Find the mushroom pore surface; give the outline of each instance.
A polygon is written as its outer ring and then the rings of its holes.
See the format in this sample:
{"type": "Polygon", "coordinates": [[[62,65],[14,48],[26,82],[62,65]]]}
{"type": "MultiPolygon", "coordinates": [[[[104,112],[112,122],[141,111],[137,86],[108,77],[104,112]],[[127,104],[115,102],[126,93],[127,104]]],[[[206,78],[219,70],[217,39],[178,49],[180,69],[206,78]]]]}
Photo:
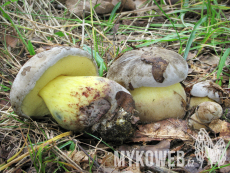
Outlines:
{"type": "Polygon", "coordinates": [[[13,84],[10,95],[12,106],[14,110],[18,115],[26,117],[37,117],[46,115],[50,114],[42,98],[37,93],[49,82],[58,76],[62,75],[75,76],[96,76],[98,75],[96,63],[92,60],[90,55],[84,51],[76,48],[64,48],[56,47],[48,51],[45,51],[36,55],[26,62],[19,72],[13,84]]]}

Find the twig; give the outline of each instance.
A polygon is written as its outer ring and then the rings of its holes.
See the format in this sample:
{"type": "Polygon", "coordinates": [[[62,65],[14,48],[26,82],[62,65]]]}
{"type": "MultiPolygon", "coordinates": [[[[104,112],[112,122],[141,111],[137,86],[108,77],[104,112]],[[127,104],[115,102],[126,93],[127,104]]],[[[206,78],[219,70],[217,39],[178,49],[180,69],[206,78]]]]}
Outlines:
{"type": "Polygon", "coordinates": [[[86,151],[81,147],[76,139],[73,139],[73,143],[74,141],[80,149],[88,156],[88,159],[89,157],[92,162],[93,160],[93,164],[101,171],[104,172],[104,171],[98,163],[98,162],[93,159],[87,152],[88,151],[86,151]]]}

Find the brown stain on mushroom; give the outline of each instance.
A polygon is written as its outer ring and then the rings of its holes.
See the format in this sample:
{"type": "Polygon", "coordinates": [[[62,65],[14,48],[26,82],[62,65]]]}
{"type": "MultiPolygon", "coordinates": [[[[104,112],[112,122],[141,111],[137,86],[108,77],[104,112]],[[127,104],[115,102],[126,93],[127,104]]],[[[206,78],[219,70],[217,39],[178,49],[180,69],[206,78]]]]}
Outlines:
{"type": "Polygon", "coordinates": [[[87,92],[84,92],[81,94],[87,98],[89,95],[87,92]]]}
{"type": "Polygon", "coordinates": [[[105,98],[101,98],[99,99],[94,101],[89,104],[88,106],[82,107],[79,109],[81,113],[80,117],[82,114],[84,118],[79,117],[84,125],[89,126],[90,126],[98,122],[101,118],[104,115],[108,112],[111,107],[111,105],[109,101],[105,98]]]}
{"type": "Polygon", "coordinates": [[[135,108],[135,103],[131,95],[123,91],[119,91],[119,93],[118,91],[115,97],[117,101],[117,104],[125,110],[126,112],[131,113],[132,113],[134,108],[135,108]]]}
{"type": "Polygon", "coordinates": [[[20,73],[24,76],[26,75],[26,72],[30,72],[31,66],[28,66],[22,69],[24,70],[20,73]]]}
{"type": "Polygon", "coordinates": [[[130,90],[134,90],[134,88],[132,84],[131,85],[131,81],[129,84],[129,88],[130,90]]]}
{"type": "Polygon", "coordinates": [[[146,63],[148,64],[152,64],[152,74],[155,80],[160,83],[163,83],[165,78],[164,77],[163,75],[169,63],[170,62],[168,62],[161,57],[154,57],[154,56],[153,52],[148,52],[144,53],[141,57],[141,60],[146,63]]]}

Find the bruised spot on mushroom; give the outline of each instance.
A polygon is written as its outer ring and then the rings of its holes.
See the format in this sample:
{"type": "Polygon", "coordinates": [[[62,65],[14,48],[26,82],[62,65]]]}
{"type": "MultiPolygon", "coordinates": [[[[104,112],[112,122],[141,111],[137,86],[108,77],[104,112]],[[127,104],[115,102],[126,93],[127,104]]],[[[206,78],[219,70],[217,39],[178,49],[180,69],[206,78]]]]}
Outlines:
{"type": "Polygon", "coordinates": [[[94,89],[90,87],[86,87],[87,90],[90,91],[94,89]]]}
{"type": "Polygon", "coordinates": [[[26,72],[30,72],[31,66],[26,66],[28,67],[25,67],[21,73],[24,77],[26,74],[26,72]]]}
{"type": "Polygon", "coordinates": [[[130,90],[134,90],[134,88],[132,84],[130,82],[129,84],[129,88],[130,90]]]}
{"type": "Polygon", "coordinates": [[[115,97],[117,101],[117,104],[123,108],[126,112],[131,113],[132,113],[135,106],[135,103],[131,95],[123,91],[119,91],[118,93],[117,91],[116,97],[115,97]]]}
{"type": "Polygon", "coordinates": [[[54,116],[59,119],[62,120],[62,116],[57,112],[54,112],[54,116]]]}
{"type": "Polygon", "coordinates": [[[111,105],[109,101],[108,102],[105,98],[101,98],[97,100],[90,103],[88,106],[82,107],[80,109],[81,114],[83,114],[87,116],[89,118],[85,119],[84,125],[85,124],[87,124],[85,125],[90,126],[98,122],[103,115],[104,115],[108,112],[111,107],[111,105]]]}
{"type": "Polygon", "coordinates": [[[94,95],[93,99],[98,99],[96,98],[100,97],[100,93],[96,91],[95,95],[94,95]]]}
{"type": "Polygon", "coordinates": [[[164,77],[163,75],[169,63],[170,62],[168,62],[161,57],[154,57],[153,53],[151,52],[146,52],[148,53],[144,53],[141,57],[141,60],[148,64],[152,64],[152,74],[155,80],[160,83],[163,83],[165,78],[164,77]]]}
{"type": "Polygon", "coordinates": [[[81,94],[87,98],[89,95],[87,92],[84,92],[81,94]]]}

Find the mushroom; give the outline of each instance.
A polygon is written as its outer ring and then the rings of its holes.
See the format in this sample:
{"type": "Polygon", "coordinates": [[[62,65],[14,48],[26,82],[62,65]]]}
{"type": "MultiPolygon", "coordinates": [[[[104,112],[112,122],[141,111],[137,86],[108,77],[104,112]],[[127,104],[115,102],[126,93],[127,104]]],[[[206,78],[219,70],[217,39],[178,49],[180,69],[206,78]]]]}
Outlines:
{"type": "Polygon", "coordinates": [[[139,50],[133,50],[128,52],[124,54],[117,60],[112,64],[108,72],[107,78],[114,80],[129,90],[133,97],[135,101],[136,108],[140,114],[140,120],[143,122],[148,122],[157,121],[169,118],[181,118],[185,115],[186,99],[186,95],[184,89],[179,82],[183,80],[187,77],[188,70],[188,66],[185,60],[178,54],[172,51],[161,48],[155,47],[151,48],[142,48],[139,50]]]}
{"type": "Polygon", "coordinates": [[[217,103],[208,101],[206,102],[204,102],[198,105],[194,114],[193,114],[189,120],[189,126],[194,128],[195,129],[200,130],[198,129],[203,128],[207,129],[207,127],[212,120],[215,120],[221,117],[223,111],[221,106],[217,103]]]}
{"type": "Polygon", "coordinates": [[[133,134],[135,127],[134,125],[138,119],[134,109],[135,105],[131,95],[127,90],[117,83],[108,79],[97,76],[98,75],[96,63],[89,54],[82,50],[77,48],[61,47],[55,47],[53,49],[37,54],[24,64],[14,81],[10,95],[12,106],[15,112],[19,115],[27,118],[32,117],[41,117],[45,115],[51,114],[61,127],[79,132],[85,130],[92,132],[96,131],[104,138],[112,140],[123,140],[133,134]]]}
{"type": "Polygon", "coordinates": [[[190,98],[190,101],[189,108],[191,108],[198,105],[203,102],[207,101],[211,101],[220,103],[221,102],[220,97],[220,90],[221,92],[220,86],[216,84],[210,80],[205,80],[207,81],[204,81],[194,84],[190,92],[193,97],[190,98]]]}
{"type": "Polygon", "coordinates": [[[29,60],[23,66],[18,73],[13,83],[10,94],[11,104],[14,110],[17,114],[26,118],[33,117],[38,117],[46,115],[50,113],[46,105],[43,100],[38,94],[41,89],[49,82],[58,76],[62,75],[75,76],[97,76],[98,74],[96,62],[93,60],[89,54],[82,50],[77,48],[61,47],[55,47],[50,50],[42,52],[34,56],[29,60]]]}

